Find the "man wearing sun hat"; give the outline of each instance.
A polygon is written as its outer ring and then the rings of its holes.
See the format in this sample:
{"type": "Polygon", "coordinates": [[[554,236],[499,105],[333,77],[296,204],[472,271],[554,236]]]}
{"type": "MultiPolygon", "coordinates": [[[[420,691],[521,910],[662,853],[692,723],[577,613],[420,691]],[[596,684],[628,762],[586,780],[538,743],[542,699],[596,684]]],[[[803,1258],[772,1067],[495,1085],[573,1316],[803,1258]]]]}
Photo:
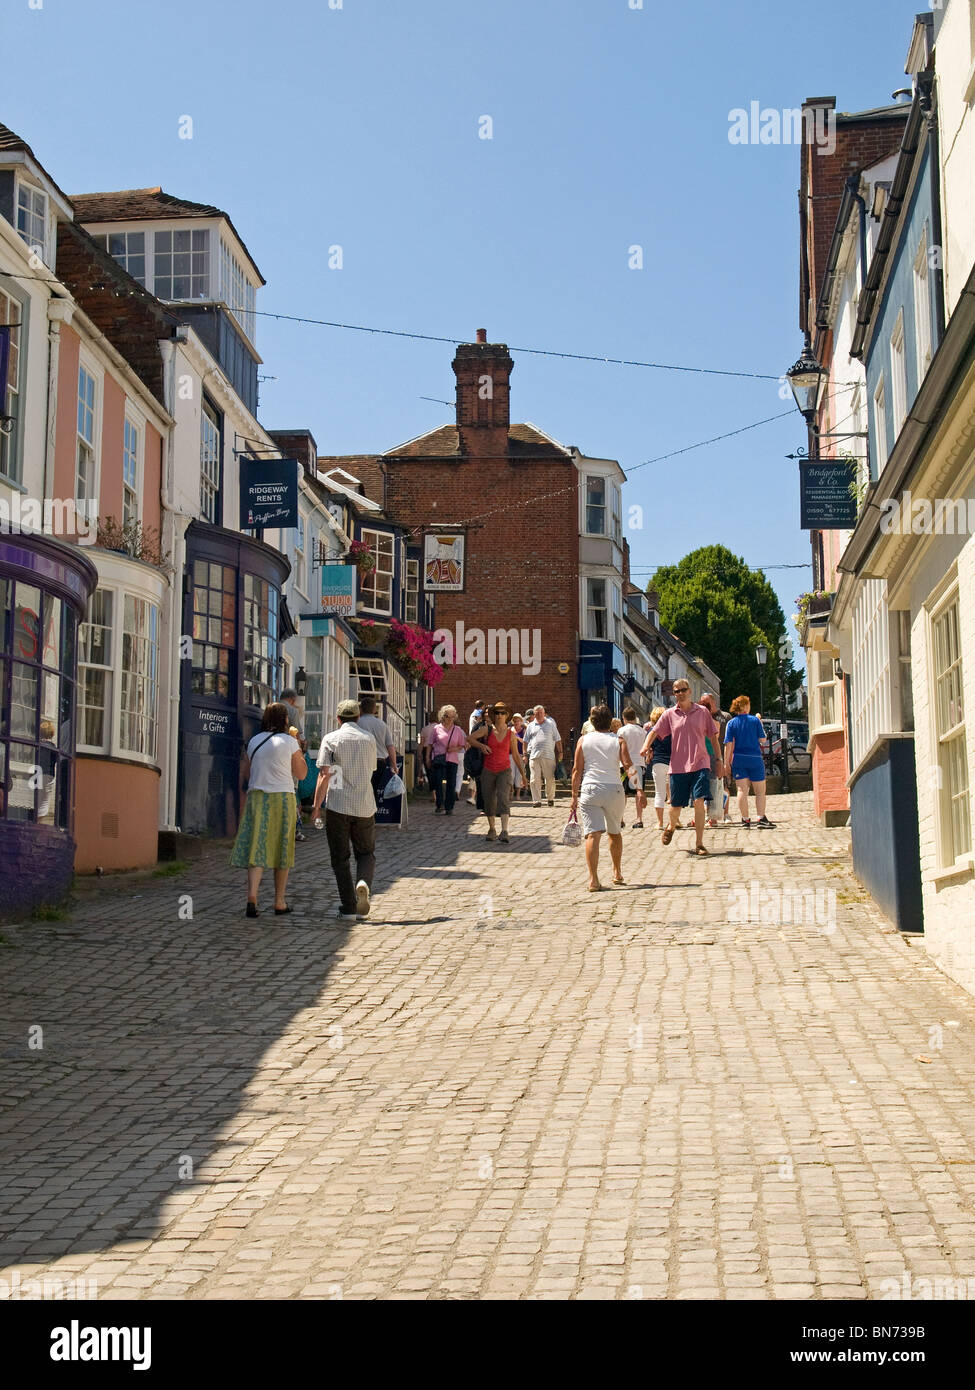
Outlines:
{"type": "Polygon", "coordinates": [[[355,700],[342,700],[336,712],[339,727],[323,736],[317,761],[325,791],[325,827],[332,867],[340,893],[340,905],[337,915],[342,921],[368,917],[375,864],[375,821],[376,803],[372,785],[376,764],[376,743],[373,734],[357,727],[361,708],[355,700]],[[356,862],[356,881],[352,875],[350,859],[354,851],[356,862]]]}

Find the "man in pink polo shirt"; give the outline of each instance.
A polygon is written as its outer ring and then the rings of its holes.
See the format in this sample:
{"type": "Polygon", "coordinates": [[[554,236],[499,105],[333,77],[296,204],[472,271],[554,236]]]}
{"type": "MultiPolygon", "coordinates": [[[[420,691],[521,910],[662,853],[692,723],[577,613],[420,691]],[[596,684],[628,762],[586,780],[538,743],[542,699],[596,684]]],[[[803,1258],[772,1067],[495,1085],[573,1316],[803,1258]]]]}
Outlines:
{"type": "MultiPolygon", "coordinates": [[[[665,711],[648,735],[640,754],[645,758],[657,737],[671,735],[670,782],[670,824],[662,833],[662,844],[669,844],[679,823],[681,810],[693,799],[696,837],[695,854],[708,855],[703,843],[706,812],[705,803],[709,796],[712,760],[705,743],[709,737],[715,750],[721,747],[717,725],[708,709],[692,702],[690,688],[686,680],[680,679],[672,687],[678,703],[665,711]]],[[[717,776],[723,776],[723,765],[719,757],[717,776]]]]}

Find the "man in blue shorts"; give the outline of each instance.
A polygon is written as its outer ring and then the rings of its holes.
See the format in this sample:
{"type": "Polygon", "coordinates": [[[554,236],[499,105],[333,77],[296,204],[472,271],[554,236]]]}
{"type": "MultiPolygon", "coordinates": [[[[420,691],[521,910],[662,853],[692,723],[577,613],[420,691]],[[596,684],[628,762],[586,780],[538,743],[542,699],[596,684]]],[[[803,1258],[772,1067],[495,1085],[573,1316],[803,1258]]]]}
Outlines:
{"type": "MultiPolygon", "coordinates": [[[[703,843],[705,822],[705,803],[709,800],[712,759],[707,750],[708,738],[716,750],[720,747],[719,731],[710,711],[703,706],[692,702],[690,688],[686,680],[680,679],[672,687],[678,703],[664,712],[648,735],[641,752],[644,759],[657,738],[671,735],[670,784],[670,824],[662,832],[662,844],[669,844],[680,821],[680,812],[692,799],[694,806],[696,843],[694,853],[702,856],[708,853],[703,843]]],[[[716,775],[723,776],[723,763],[716,757],[716,775]]]]}

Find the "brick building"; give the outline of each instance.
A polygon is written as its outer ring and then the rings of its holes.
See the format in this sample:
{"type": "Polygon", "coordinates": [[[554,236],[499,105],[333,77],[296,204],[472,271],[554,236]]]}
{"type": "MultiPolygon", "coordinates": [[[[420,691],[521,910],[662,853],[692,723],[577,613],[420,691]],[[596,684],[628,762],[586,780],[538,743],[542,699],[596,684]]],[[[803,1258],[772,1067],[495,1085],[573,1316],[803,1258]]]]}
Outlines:
{"type": "Polygon", "coordinates": [[[571,451],[533,425],[510,422],[510,380],[513,364],[506,345],[487,342],[484,330],[478,330],[477,342],[459,345],[452,365],[456,378],[456,423],[442,426],[370,460],[357,455],[348,465],[391,519],[408,528],[417,542],[433,527],[453,528],[466,534],[464,592],[437,592],[436,625],[459,637],[470,660],[456,662],[436,690],[437,703],[455,703],[464,723],[476,699],[503,700],[520,711],[539,701],[554,716],[564,736],[581,723],[578,672],[580,613],[580,571],[579,474],[571,451]],[[483,634],[484,653],[476,651],[477,633],[483,634]]]}

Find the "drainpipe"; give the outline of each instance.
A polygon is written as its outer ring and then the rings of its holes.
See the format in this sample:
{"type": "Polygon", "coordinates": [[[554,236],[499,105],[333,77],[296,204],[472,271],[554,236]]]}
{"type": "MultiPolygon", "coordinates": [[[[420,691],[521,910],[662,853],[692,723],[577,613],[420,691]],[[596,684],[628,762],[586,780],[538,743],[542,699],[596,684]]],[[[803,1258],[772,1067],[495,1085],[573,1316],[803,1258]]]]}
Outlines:
{"type": "Polygon", "coordinates": [[[49,352],[46,433],[43,485],[43,499],[54,499],[55,453],[59,380],[60,333],[62,324],[70,324],[75,306],[67,299],[51,298],[46,306],[49,323],[49,352]]]}
{"type": "Polygon", "coordinates": [[[926,120],[929,164],[935,192],[932,198],[932,245],[940,250],[934,270],[935,304],[935,316],[938,344],[943,340],[946,320],[945,297],[943,227],[941,201],[941,176],[938,125],[933,96],[932,79],[919,80],[922,109],[926,120]]]}
{"type": "MultiPolygon", "coordinates": [[[[185,517],[177,510],[175,496],[176,423],[168,431],[162,494],[164,548],[170,553],[173,575],[169,611],[168,637],[169,645],[169,695],[167,721],[167,744],[163,761],[161,785],[161,829],[175,831],[179,742],[180,678],[180,651],[183,605],[183,576],[185,561],[185,517]]],[[[160,340],[160,348],[163,364],[165,407],[171,418],[176,420],[176,340],[160,340]]]]}

